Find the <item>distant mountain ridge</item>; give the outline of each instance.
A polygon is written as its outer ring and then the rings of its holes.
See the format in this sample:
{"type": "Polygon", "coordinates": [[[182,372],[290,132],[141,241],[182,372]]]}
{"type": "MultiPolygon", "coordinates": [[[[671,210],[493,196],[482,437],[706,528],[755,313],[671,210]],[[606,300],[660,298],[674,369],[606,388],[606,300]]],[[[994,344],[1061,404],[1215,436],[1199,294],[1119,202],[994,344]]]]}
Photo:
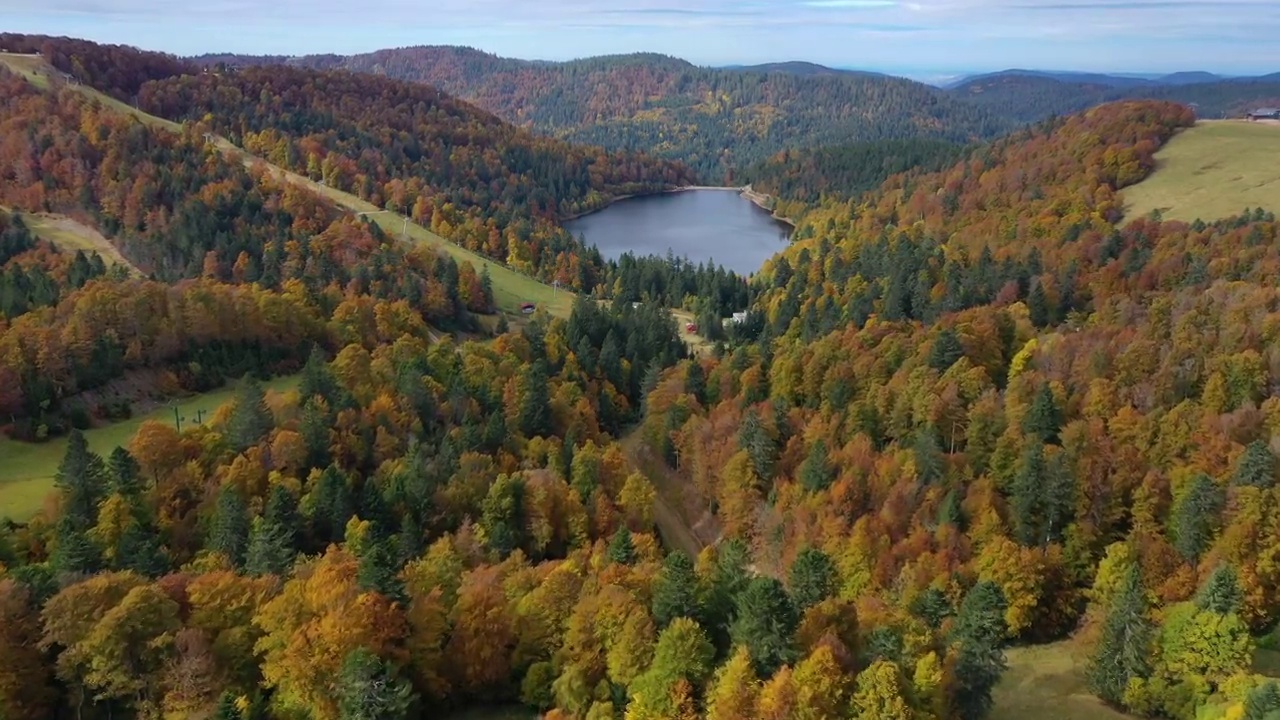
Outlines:
{"type": "Polygon", "coordinates": [[[299,57],[208,55],[192,59],[198,64],[262,65],[285,64],[320,69],[343,69],[429,84],[489,111],[506,120],[570,142],[638,150],[685,162],[706,182],[732,182],[734,173],[784,150],[890,139],[921,138],[961,143],[990,139],[1015,128],[1013,123],[984,108],[960,100],[935,87],[903,78],[800,62],[725,68],[700,67],[679,58],[649,53],[604,56],[561,62],[516,60],[465,47],[423,46],[382,50],[354,56],[319,55],[299,57]]]}
{"type": "Polygon", "coordinates": [[[1071,71],[1055,71],[1028,69],[1008,69],[994,72],[973,74],[963,76],[942,85],[949,90],[973,82],[1008,76],[1040,77],[1068,83],[1100,85],[1117,88],[1166,86],[1226,81],[1244,81],[1267,78],[1272,76],[1238,76],[1224,75],[1198,70],[1177,72],[1164,74],[1120,73],[1098,73],[1071,71]]]}

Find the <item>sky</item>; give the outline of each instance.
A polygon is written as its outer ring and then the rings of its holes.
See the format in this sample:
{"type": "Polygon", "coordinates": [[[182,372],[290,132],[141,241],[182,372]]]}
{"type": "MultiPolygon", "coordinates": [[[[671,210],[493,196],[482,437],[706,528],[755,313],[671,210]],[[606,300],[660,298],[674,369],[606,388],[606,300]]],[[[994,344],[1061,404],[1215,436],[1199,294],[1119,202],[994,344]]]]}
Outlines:
{"type": "Polygon", "coordinates": [[[1280,72],[1280,2],[1273,0],[743,0],[262,0],[0,0],[0,30],[80,37],[188,55],[215,52],[264,54],[355,53],[411,45],[466,45],[510,57],[557,60],[603,54],[644,51],[672,54],[703,66],[803,60],[834,66],[884,71],[926,80],[1010,68],[1127,72],[1210,71],[1239,74],[1280,72]]]}

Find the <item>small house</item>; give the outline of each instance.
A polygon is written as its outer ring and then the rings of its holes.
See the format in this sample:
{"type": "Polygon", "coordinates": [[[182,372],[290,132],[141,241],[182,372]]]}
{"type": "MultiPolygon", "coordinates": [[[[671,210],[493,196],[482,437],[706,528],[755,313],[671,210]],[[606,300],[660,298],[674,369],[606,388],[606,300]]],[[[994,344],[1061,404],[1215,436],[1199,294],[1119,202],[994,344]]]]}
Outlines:
{"type": "Polygon", "coordinates": [[[1248,113],[1248,119],[1252,121],[1255,120],[1280,120],[1280,108],[1258,108],[1248,113]]]}
{"type": "Polygon", "coordinates": [[[745,322],[747,318],[747,314],[746,310],[741,312],[734,312],[728,322],[732,324],[739,324],[745,322]]]}
{"type": "Polygon", "coordinates": [[[530,302],[526,302],[521,305],[521,312],[526,315],[534,313],[535,308],[535,304],[530,302]]]}
{"type": "Polygon", "coordinates": [[[695,334],[698,330],[698,324],[690,322],[686,324],[686,332],[690,334],[695,334]]]}

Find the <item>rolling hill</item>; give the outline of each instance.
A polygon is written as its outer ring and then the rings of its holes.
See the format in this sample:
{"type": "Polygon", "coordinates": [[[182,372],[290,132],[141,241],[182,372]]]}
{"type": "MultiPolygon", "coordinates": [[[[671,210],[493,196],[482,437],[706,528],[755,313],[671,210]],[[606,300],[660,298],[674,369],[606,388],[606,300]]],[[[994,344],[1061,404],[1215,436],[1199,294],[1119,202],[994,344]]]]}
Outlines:
{"type": "Polygon", "coordinates": [[[1150,79],[1079,73],[1057,73],[1017,70],[966,78],[948,90],[952,95],[1019,123],[1034,122],[1054,115],[1067,115],[1099,104],[1125,99],[1154,99],[1194,105],[1200,117],[1217,118],[1237,116],[1256,106],[1272,103],[1280,96],[1280,73],[1248,78],[1225,78],[1202,72],[1181,73],[1150,79]]]}
{"type": "MultiPolygon", "coordinates": [[[[962,143],[991,138],[1013,127],[1011,123],[927,85],[904,79],[856,72],[830,71],[804,63],[733,69],[700,68],[677,58],[650,54],[599,57],[560,63],[519,61],[458,47],[413,47],[349,56],[320,55],[287,59],[289,65],[326,69],[339,68],[426,83],[483,107],[508,121],[569,141],[623,150],[641,150],[687,163],[706,182],[730,181],[732,173],[785,149],[885,139],[922,137],[962,143]]],[[[207,56],[195,60],[206,65],[275,63],[279,58],[207,56]]]]}

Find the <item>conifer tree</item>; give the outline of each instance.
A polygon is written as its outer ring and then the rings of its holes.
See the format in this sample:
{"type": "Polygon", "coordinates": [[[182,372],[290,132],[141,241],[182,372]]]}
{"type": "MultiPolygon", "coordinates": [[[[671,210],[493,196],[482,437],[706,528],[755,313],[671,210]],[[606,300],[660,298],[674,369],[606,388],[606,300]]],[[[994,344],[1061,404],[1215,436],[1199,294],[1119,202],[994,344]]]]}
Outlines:
{"type": "Polygon", "coordinates": [[[481,524],[486,536],[488,545],[503,558],[522,545],[524,538],[524,515],[523,508],[524,484],[522,478],[503,475],[499,476],[491,486],[482,505],[482,513],[481,524]]]}
{"type": "Polygon", "coordinates": [[[942,479],[945,469],[945,462],[938,440],[936,430],[931,426],[926,426],[919,429],[916,435],[914,446],[914,457],[918,482],[922,485],[928,486],[938,482],[942,479]]]}
{"type": "Polygon", "coordinates": [[[344,660],[337,681],[339,720],[403,720],[409,717],[416,698],[412,687],[398,672],[394,667],[367,648],[361,647],[350,652],[344,660]]]}
{"type": "Polygon", "coordinates": [[[73,430],[68,438],[66,451],[53,481],[62,496],[62,517],[67,519],[75,529],[86,531],[96,523],[98,505],[106,494],[103,462],[100,457],[90,451],[83,434],[78,430],[73,430]]]}
{"type": "Polygon", "coordinates": [[[1209,547],[1221,521],[1221,515],[1225,502],[1225,494],[1212,479],[1202,473],[1193,478],[1172,509],[1168,525],[1171,543],[1186,560],[1196,562],[1201,554],[1209,547]]]}
{"type": "Polygon", "coordinates": [[[291,532],[264,517],[254,519],[246,554],[245,571],[252,576],[274,575],[284,577],[292,566],[296,554],[290,539],[291,532]]]}
{"type": "Polygon", "coordinates": [[[774,439],[768,433],[754,408],[746,413],[739,431],[739,446],[747,452],[757,477],[768,484],[772,479],[777,459],[777,446],[774,439]]]}
{"type": "Polygon", "coordinates": [[[334,465],[329,465],[321,474],[313,491],[311,525],[313,536],[319,549],[331,543],[340,543],[344,539],[346,524],[354,513],[346,478],[341,469],[334,465]]]}
{"type": "Polygon", "coordinates": [[[631,534],[628,528],[624,525],[617,530],[610,543],[608,550],[608,556],[611,562],[626,565],[633,564],[637,558],[631,534]]]}
{"type": "Polygon", "coordinates": [[[248,545],[250,529],[250,522],[247,508],[237,489],[232,486],[226,486],[220,492],[206,542],[206,548],[224,555],[237,567],[242,566],[248,545]]]}
{"type": "Polygon", "coordinates": [[[980,581],[966,595],[961,604],[952,633],[952,641],[957,647],[955,666],[955,706],[960,717],[976,720],[985,716],[992,705],[992,690],[1007,666],[1002,646],[1007,630],[1005,619],[1006,601],[1000,588],[990,581],[980,581]]]}
{"type": "Polygon", "coordinates": [[[1235,471],[1232,477],[1232,484],[1238,486],[1247,486],[1263,488],[1272,488],[1275,483],[1275,458],[1265,442],[1258,439],[1246,446],[1237,463],[1235,471]]]}
{"type": "Polygon", "coordinates": [[[308,468],[316,468],[325,466],[329,463],[330,455],[330,433],[332,424],[328,414],[322,410],[322,403],[314,399],[308,399],[303,408],[300,426],[300,432],[306,452],[306,464],[308,468]]]}
{"type": "Polygon", "coordinates": [[[800,551],[792,564],[789,577],[790,594],[798,611],[802,613],[810,607],[834,595],[837,588],[837,578],[835,565],[829,556],[817,548],[808,547],[800,551]]]}
{"type": "Polygon", "coordinates": [[[1280,720],[1280,684],[1273,680],[1269,680],[1251,689],[1245,700],[1242,720],[1280,720]]]}
{"type": "Polygon", "coordinates": [[[158,577],[168,572],[171,565],[161,546],[159,534],[152,528],[135,521],[131,523],[120,537],[116,551],[117,564],[121,570],[131,570],[147,577],[158,577]]]}
{"type": "Polygon", "coordinates": [[[1217,567],[1200,590],[1195,599],[1196,605],[1201,609],[1221,615],[1226,615],[1237,612],[1240,608],[1243,597],[1236,571],[1229,565],[1224,564],[1217,567]]]}
{"type": "Polygon", "coordinates": [[[800,470],[800,481],[804,488],[811,492],[820,492],[827,489],[836,477],[836,472],[829,460],[829,452],[825,441],[819,437],[811,446],[808,454],[800,470]]]}
{"type": "Polygon", "coordinates": [[[294,495],[283,485],[276,484],[271,488],[264,511],[264,519],[275,527],[279,528],[285,541],[290,548],[296,548],[298,528],[301,524],[301,518],[298,511],[298,502],[294,495]]]}
{"type": "Polygon", "coordinates": [[[142,491],[139,465],[130,453],[122,447],[117,447],[110,455],[107,464],[107,475],[111,483],[111,489],[125,498],[136,498],[142,491]]]}
{"type": "Polygon", "coordinates": [[[520,431],[525,437],[530,438],[538,436],[549,437],[553,431],[551,420],[548,370],[545,360],[539,359],[533,362],[525,374],[518,418],[520,431]]]}
{"type": "Polygon", "coordinates": [[[654,618],[659,629],[664,628],[678,617],[688,617],[699,621],[702,615],[698,594],[697,580],[692,560],[683,551],[675,550],[666,556],[653,584],[651,608],[654,618]]]}
{"type": "Polygon", "coordinates": [[[1135,564],[1126,574],[1111,603],[1087,672],[1088,685],[1100,698],[1119,706],[1123,701],[1125,691],[1131,679],[1148,677],[1151,670],[1150,660],[1153,640],[1153,628],[1147,616],[1147,602],[1139,567],[1135,564]]]}
{"type": "Polygon", "coordinates": [[[1022,426],[1024,431],[1027,435],[1035,437],[1046,443],[1056,444],[1058,440],[1058,435],[1062,422],[1061,412],[1048,382],[1041,384],[1034,397],[1032,403],[1023,420],[1022,426]]]}
{"type": "Polygon", "coordinates": [[[227,424],[226,435],[233,451],[239,453],[257,444],[270,432],[274,422],[272,415],[266,404],[264,391],[260,383],[250,375],[246,375],[242,380],[238,390],[232,412],[227,424]]]}
{"type": "Polygon", "coordinates": [[[930,350],[929,365],[940,372],[947,370],[964,355],[964,350],[954,329],[949,327],[941,331],[930,350]]]}
{"type": "Polygon", "coordinates": [[[770,675],[784,664],[794,662],[796,654],[793,644],[794,634],[798,621],[796,610],[781,583],[772,578],[757,576],[748,581],[745,588],[735,599],[735,617],[729,634],[734,643],[747,647],[757,670],[762,677],[770,675]]]}
{"type": "Polygon", "coordinates": [[[705,406],[707,401],[706,394],[706,379],[705,372],[699,360],[696,357],[689,360],[685,376],[685,392],[691,395],[701,405],[705,406]]]}

